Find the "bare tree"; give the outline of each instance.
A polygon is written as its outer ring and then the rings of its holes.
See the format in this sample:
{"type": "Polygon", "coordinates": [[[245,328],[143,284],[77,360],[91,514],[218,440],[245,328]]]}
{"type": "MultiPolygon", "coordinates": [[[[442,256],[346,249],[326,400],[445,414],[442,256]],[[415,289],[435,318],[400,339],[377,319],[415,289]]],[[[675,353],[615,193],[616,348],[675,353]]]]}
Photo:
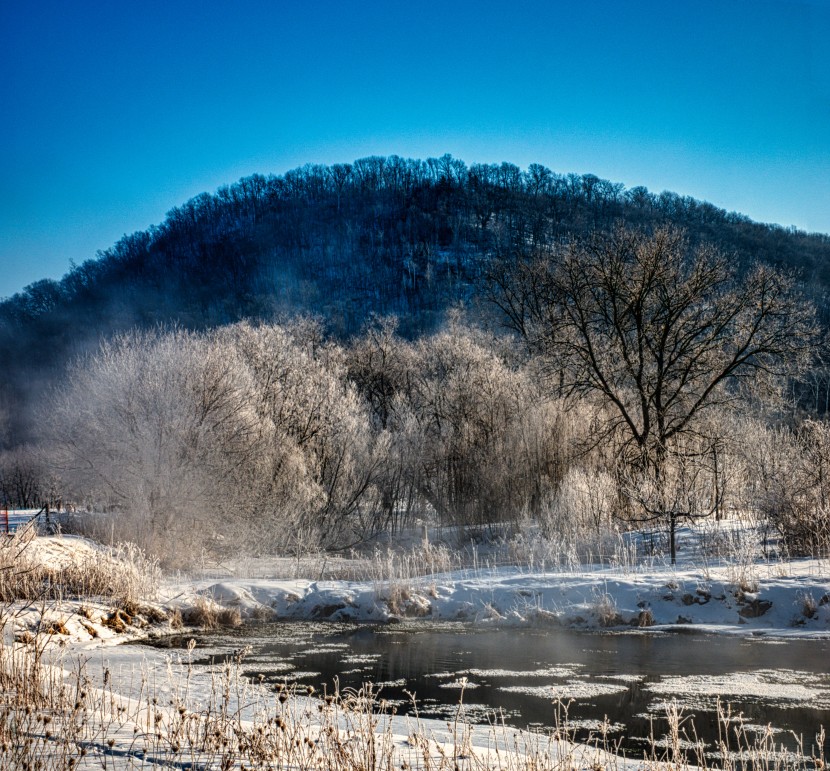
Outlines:
{"type": "Polygon", "coordinates": [[[57,491],[57,480],[50,472],[37,447],[29,445],[22,445],[10,450],[0,451],[0,504],[24,508],[40,507],[59,498],[57,491]]]}
{"type": "MultiPolygon", "coordinates": [[[[669,454],[683,453],[684,437],[700,434],[702,417],[714,407],[737,399],[740,382],[752,378],[789,375],[803,363],[818,342],[813,307],[794,294],[790,278],[761,265],[739,278],[726,255],[709,246],[691,248],[680,230],[665,227],[651,234],[620,228],[610,235],[602,234],[564,246],[553,258],[520,264],[514,284],[504,275],[497,287],[502,306],[514,326],[548,357],[554,386],[564,394],[588,396],[609,407],[602,435],[622,435],[623,459],[629,467],[642,469],[660,486],[669,454]]],[[[669,519],[674,533],[674,513],[661,510],[660,515],[669,519]]],[[[676,549],[672,538],[672,560],[676,549]]]]}

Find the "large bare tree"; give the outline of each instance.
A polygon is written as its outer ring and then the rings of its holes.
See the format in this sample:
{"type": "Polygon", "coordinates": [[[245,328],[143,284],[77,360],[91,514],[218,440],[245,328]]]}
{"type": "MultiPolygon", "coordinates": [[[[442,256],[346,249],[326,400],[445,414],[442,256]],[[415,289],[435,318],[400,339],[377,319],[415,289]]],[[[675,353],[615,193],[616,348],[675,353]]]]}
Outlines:
{"type": "MultiPolygon", "coordinates": [[[[495,297],[515,328],[549,358],[556,388],[564,393],[599,397],[609,418],[603,425],[605,432],[622,437],[626,464],[649,474],[659,485],[671,454],[688,445],[690,435],[699,438],[701,418],[714,407],[736,398],[741,379],[792,374],[816,345],[817,330],[812,306],[794,292],[790,277],[761,265],[740,276],[726,255],[711,246],[690,247],[681,230],[666,227],[651,234],[623,228],[569,244],[545,257],[516,263],[508,270],[495,273],[495,297]]],[[[679,511],[656,512],[670,521],[672,559],[675,555],[674,532],[679,511]]]]}

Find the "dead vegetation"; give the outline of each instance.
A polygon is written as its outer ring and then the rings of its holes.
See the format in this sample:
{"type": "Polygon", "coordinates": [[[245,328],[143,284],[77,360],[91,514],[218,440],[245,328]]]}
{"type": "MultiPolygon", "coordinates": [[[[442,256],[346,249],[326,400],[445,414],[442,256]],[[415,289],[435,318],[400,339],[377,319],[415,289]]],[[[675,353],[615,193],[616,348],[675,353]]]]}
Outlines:
{"type": "MultiPolygon", "coordinates": [[[[55,553],[48,553],[43,543],[37,542],[35,528],[30,525],[0,539],[0,602],[8,604],[19,601],[29,602],[98,597],[104,598],[120,607],[136,606],[155,596],[162,576],[157,563],[134,544],[120,544],[112,549],[84,542],[83,547],[55,549],[55,553]]],[[[61,542],[49,541],[53,546],[61,542]]]]}
{"type": "Polygon", "coordinates": [[[237,628],[242,625],[241,610],[237,607],[225,607],[219,604],[209,597],[199,596],[194,605],[181,611],[181,620],[186,625],[198,627],[204,630],[213,630],[221,628],[237,628]]]}

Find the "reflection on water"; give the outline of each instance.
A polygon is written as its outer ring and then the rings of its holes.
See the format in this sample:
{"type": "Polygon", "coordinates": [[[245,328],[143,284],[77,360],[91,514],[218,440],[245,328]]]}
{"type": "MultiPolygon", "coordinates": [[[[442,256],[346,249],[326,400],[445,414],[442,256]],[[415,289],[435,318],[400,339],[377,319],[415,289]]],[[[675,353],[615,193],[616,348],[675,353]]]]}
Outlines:
{"type": "MultiPolygon", "coordinates": [[[[820,725],[830,726],[830,640],[772,640],[723,636],[657,633],[593,634],[560,629],[484,629],[449,623],[371,627],[336,624],[283,622],[196,636],[206,664],[245,644],[253,648],[245,660],[246,672],[274,683],[295,681],[329,688],[336,677],[342,687],[357,687],[367,681],[383,685],[382,695],[404,712],[412,705],[406,692],[415,693],[421,717],[454,717],[465,677],[464,710],[469,720],[482,721],[498,709],[507,723],[519,727],[553,727],[562,717],[562,705],[567,705],[567,719],[582,738],[607,719],[615,740],[635,752],[652,732],[661,734],[666,702],[676,699],[686,714],[693,715],[696,734],[712,747],[717,741],[716,700],[721,698],[752,727],[776,729],[776,740],[793,749],[798,735],[809,753],[820,725]]],[[[830,755],[830,741],[820,754],[830,755]]]]}

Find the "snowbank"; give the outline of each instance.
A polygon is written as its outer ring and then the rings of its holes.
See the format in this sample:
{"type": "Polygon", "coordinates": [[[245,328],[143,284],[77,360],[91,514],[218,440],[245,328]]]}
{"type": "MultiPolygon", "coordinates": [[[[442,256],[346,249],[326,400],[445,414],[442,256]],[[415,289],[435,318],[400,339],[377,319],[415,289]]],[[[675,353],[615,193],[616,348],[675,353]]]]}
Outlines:
{"type": "Polygon", "coordinates": [[[167,603],[185,608],[199,597],[208,598],[223,606],[238,608],[244,618],[272,618],[366,622],[394,622],[408,617],[493,624],[556,624],[588,629],[631,627],[641,628],[701,627],[710,632],[796,636],[830,635],[830,579],[809,572],[817,563],[792,563],[778,564],[774,572],[749,580],[733,578],[731,568],[666,570],[643,573],[600,570],[583,573],[526,572],[514,567],[448,573],[406,582],[387,582],[232,579],[166,587],[167,603]]]}

